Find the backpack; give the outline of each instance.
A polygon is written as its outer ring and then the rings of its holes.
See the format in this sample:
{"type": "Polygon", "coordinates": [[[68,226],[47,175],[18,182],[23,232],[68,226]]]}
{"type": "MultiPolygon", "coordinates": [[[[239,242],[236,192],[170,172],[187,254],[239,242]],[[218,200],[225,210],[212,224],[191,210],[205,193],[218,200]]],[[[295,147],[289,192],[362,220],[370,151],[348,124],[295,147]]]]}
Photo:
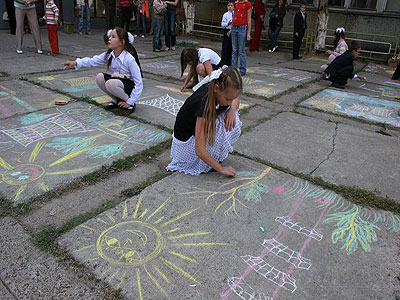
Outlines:
{"type": "Polygon", "coordinates": [[[159,15],[163,15],[165,14],[167,10],[167,6],[166,3],[161,0],[154,0],[153,5],[154,14],[159,15]]]}

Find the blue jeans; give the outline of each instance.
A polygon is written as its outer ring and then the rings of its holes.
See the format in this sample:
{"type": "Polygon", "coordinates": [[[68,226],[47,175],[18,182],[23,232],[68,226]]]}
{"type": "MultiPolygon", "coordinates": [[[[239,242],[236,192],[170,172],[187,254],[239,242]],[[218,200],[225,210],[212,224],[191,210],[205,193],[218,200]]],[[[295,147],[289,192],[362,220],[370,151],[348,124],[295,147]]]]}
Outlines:
{"type": "Polygon", "coordinates": [[[83,32],[84,22],[84,14],[86,14],[86,32],[90,32],[90,8],[89,3],[85,3],[85,4],[81,6],[81,9],[79,18],[78,29],[81,34],[83,32]]]}
{"type": "Polygon", "coordinates": [[[175,25],[176,17],[176,11],[174,10],[170,10],[165,13],[164,17],[165,23],[165,43],[167,48],[175,47],[176,43],[175,25]]]}
{"type": "Polygon", "coordinates": [[[140,26],[142,26],[142,35],[146,35],[146,16],[138,9],[136,9],[136,35],[139,35],[140,33],[140,26]]]}
{"type": "Polygon", "coordinates": [[[157,49],[161,50],[162,46],[161,36],[162,36],[164,24],[164,19],[160,19],[154,18],[154,25],[153,31],[154,29],[153,38],[153,51],[157,49]]]}
{"type": "Polygon", "coordinates": [[[268,32],[269,40],[269,49],[272,49],[277,46],[277,41],[279,33],[282,27],[283,26],[277,25],[276,25],[274,30],[269,29],[268,32]]]}
{"type": "Polygon", "coordinates": [[[246,54],[246,44],[247,30],[247,26],[245,25],[241,25],[243,26],[232,26],[231,36],[232,42],[232,59],[231,66],[236,67],[237,69],[238,63],[238,59],[240,55],[240,69],[239,67],[240,72],[245,73],[246,73],[247,69],[246,54]]]}

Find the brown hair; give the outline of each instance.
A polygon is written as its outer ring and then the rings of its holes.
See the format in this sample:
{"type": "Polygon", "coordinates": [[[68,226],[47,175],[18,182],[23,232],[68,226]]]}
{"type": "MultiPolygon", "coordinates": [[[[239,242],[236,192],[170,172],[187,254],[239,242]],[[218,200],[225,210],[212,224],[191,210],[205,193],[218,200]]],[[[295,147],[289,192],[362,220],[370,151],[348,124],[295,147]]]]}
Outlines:
{"type": "Polygon", "coordinates": [[[193,47],[186,47],[188,48],[184,48],[181,53],[181,77],[182,77],[188,63],[192,61],[194,69],[196,69],[196,67],[199,61],[198,53],[198,49],[197,49],[193,47]]]}
{"type": "MultiPolygon", "coordinates": [[[[118,27],[115,28],[115,29],[118,36],[121,41],[124,40],[125,42],[124,46],[124,50],[125,50],[131,54],[134,58],[140,70],[142,78],[144,76],[143,75],[139,59],[137,52],[135,48],[132,44],[129,43],[129,38],[128,33],[125,29],[118,27]]],[[[111,64],[112,60],[112,56],[110,54],[107,65],[107,70],[108,70],[111,64]]],[[[112,49],[108,49],[107,54],[108,55],[113,51],[112,49]]],[[[108,41],[104,35],[104,41],[107,45],[108,41]]]]}
{"type": "Polygon", "coordinates": [[[208,92],[205,111],[203,116],[206,120],[206,125],[204,129],[206,136],[208,133],[208,144],[213,147],[215,140],[215,124],[217,116],[217,111],[216,107],[217,101],[214,90],[217,83],[221,92],[226,91],[230,89],[238,90],[242,92],[243,85],[241,76],[239,72],[235,67],[229,67],[223,70],[219,78],[211,81],[208,88],[208,92]]]}

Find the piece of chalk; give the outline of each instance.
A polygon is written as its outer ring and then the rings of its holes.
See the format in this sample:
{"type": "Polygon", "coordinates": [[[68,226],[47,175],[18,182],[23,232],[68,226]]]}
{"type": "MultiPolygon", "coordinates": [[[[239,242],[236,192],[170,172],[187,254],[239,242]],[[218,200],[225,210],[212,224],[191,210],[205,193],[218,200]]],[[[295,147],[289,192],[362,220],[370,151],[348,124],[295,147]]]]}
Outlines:
{"type": "Polygon", "coordinates": [[[262,226],[259,228],[261,232],[265,232],[264,226],[263,228],[262,226]]]}

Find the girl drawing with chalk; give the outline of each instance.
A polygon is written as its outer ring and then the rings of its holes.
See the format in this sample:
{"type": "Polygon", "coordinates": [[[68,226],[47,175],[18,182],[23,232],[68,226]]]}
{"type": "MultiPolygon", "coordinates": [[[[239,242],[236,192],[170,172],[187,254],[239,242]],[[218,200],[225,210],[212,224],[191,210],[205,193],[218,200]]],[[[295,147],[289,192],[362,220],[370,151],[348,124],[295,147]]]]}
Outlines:
{"type": "Polygon", "coordinates": [[[239,72],[236,68],[231,67],[223,69],[220,69],[212,72],[210,76],[210,82],[201,86],[188,98],[178,112],[174,126],[173,139],[171,150],[171,156],[172,160],[166,169],[170,171],[177,171],[193,175],[197,175],[208,172],[213,169],[225,175],[231,176],[235,176],[236,170],[230,166],[222,166],[220,163],[227,158],[228,154],[233,151],[233,145],[239,137],[241,132],[241,122],[239,119],[238,109],[240,104],[239,97],[242,91],[242,80],[239,72]]]}
{"type": "Polygon", "coordinates": [[[108,50],[99,55],[92,57],[79,58],[74,61],[66,61],[64,64],[64,69],[69,69],[74,68],[77,70],[83,67],[92,67],[107,64],[107,69],[108,73],[99,73],[96,77],[96,82],[100,89],[109,95],[113,100],[104,107],[108,110],[118,107],[125,110],[129,113],[133,112],[135,108],[135,103],[139,98],[142,92],[143,88],[142,74],[139,59],[136,50],[133,46],[134,39],[133,35],[121,28],[116,28],[107,32],[108,41],[105,37],[105,42],[108,42],[108,50]]]}
{"type": "Polygon", "coordinates": [[[214,51],[210,49],[206,48],[202,48],[186,47],[181,53],[181,76],[183,76],[185,70],[188,64],[190,66],[190,70],[181,88],[181,92],[185,92],[187,86],[191,79],[193,79],[193,84],[189,87],[191,88],[196,85],[199,81],[199,76],[203,78],[211,74],[212,71],[220,68],[222,64],[220,56],[214,51]]]}

